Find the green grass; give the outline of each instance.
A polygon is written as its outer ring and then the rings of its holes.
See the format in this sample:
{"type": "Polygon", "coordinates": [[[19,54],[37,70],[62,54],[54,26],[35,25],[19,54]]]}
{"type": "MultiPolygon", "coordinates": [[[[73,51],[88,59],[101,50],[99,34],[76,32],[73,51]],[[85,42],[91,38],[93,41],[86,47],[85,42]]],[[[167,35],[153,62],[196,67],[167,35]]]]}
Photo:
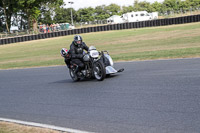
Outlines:
{"type": "MultiPolygon", "coordinates": [[[[82,34],[84,41],[89,46],[94,45],[99,50],[108,50],[115,61],[141,60],[156,59],[181,58],[200,57],[200,23],[193,23],[189,24],[175,25],[170,26],[146,28],[136,29],[122,30],[112,31],[93,33],[82,34]]],[[[60,65],[64,65],[64,60],[60,55],[60,51],[63,47],[68,49],[73,39],[72,34],[71,36],[59,37],[55,38],[32,41],[13,44],[3,45],[0,46],[0,69],[20,68],[31,67],[45,66],[60,65]]]]}
{"type": "Polygon", "coordinates": [[[167,50],[153,51],[141,52],[137,52],[133,54],[131,53],[122,54],[119,56],[114,56],[113,59],[116,60],[127,60],[125,61],[132,60],[139,60],[154,59],[158,59],[163,58],[161,59],[177,58],[183,58],[192,57],[196,57],[198,56],[199,58],[200,48],[185,48],[183,49],[167,50]]]}

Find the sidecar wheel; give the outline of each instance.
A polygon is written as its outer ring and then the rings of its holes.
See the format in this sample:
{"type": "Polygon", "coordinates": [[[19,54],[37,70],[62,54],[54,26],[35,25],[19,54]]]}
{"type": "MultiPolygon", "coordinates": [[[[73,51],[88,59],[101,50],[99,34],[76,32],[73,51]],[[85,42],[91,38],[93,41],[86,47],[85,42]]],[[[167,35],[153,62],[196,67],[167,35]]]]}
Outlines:
{"type": "Polygon", "coordinates": [[[104,66],[102,62],[98,61],[96,62],[95,62],[93,70],[94,75],[97,80],[100,81],[104,80],[104,79],[106,75],[105,67],[104,66]]]}
{"type": "Polygon", "coordinates": [[[78,78],[78,77],[71,68],[70,70],[69,68],[69,72],[71,79],[72,77],[73,82],[74,80],[75,82],[80,80],[80,78],[78,78]]]}

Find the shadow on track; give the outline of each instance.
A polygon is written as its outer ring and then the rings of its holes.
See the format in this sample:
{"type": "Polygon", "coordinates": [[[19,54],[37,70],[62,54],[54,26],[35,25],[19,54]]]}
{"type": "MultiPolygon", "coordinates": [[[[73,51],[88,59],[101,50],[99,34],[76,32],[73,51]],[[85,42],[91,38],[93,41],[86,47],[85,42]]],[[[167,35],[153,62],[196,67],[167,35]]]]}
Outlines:
{"type": "MultiPolygon", "coordinates": [[[[92,79],[82,79],[79,81],[75,82],[71,79],[69,79],[61,80],[50,83],[51,84],[65,84],[66,83],[73,84],[87,82],[105,82],[103,81],[98,81],[94,78],[92,79]]],[[[107,75],[105,79],[104,80],[112,79],[113,78],[119,76],[117,75],[107,75]]]]}

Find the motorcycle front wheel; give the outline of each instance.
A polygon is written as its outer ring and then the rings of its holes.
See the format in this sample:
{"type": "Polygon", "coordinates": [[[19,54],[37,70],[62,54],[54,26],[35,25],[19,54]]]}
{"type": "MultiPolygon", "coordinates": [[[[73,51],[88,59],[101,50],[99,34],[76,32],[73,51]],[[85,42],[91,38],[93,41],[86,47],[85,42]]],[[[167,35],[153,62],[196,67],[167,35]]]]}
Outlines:
{"type": "Polygon", "coordinates": [[[80,77],[79,79],[76,73],[75,75],[75,72],[71,69],[69,69],[69,73],[71,78],[72,78],[73,82],[74,80],[75,82],[80,80],[80,77]]]}
{"type": "Polygon", "coordinates": [[[95,78],[99,81],[105,80],[104,79],[106,75],[105,67],[104,66],[102,62],[100,61],[98,61],[94,63],[93,73],[94,73],[95,78]]]}

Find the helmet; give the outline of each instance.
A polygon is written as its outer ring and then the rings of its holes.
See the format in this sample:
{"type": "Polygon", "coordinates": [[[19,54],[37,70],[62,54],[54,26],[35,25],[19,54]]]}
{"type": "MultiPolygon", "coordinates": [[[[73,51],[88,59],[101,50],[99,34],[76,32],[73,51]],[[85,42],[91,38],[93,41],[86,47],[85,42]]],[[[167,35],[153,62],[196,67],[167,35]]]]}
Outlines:
{"type": "Polygon", "coordinates": [[[66,57],[67,56],[69,51],[65,48],[62,48],[60,52],[60,53],[62,57],[66,57]]]}
{"type": "Polygon", "coordinates": [[[75,45],[79,45],[82,44],[82,37],[79,35],[75,35],[74,38],[74,43],[75,45]]]}

